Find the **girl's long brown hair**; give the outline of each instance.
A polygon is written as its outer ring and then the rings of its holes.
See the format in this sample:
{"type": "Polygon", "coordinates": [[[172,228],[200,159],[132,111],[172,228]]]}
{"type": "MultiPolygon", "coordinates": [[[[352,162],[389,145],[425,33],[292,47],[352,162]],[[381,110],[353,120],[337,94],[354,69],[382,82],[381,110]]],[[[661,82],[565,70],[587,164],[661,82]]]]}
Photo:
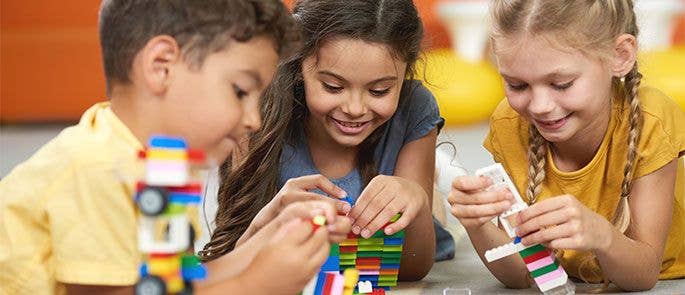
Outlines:
{"type": "MultiPolygon", "coordinates": [[[[493,3],[491,12],[493,23],[493,38],[512,37],[520,33],[535,34],[554,34],[554,38],[566,45],[571,46],[584,52],[605,59],[611,54],[616,38],[623,34],[638,36],[638,29],[632,0],[579,0],[575,1],[559,0],[498,0],[493,3]]],[[[620,200],[611,222],[624,234],[630,225],[630,209],[628,205],[628,199],[632,186],[634,166],[637,158],[637,147],[642,129],[642,114],[638,97],[638,91],[642,77],[636,62],[633,68],[623,79],[615,78],[612,84],[614,93],[627,100],[629,107],[629,135],[626,140],[628,145],[627,159],[624,169],[620,200]]],[[[531,204],[536,201],[541,191],[545,176],[546,156],[549,144],[532,124],[529,128],[529,140],[528,157],[529,163],[527,197],[531,204]]],[[[583,281],[582,267],[591,263],[596,268],[600,268],[596,256],[592,255],[581,263],[579,273],[583,281]]]]}
{"type": "MultiPolygon", "coordinates": [[[[261,111],[263,116],[263,127],[250,136],[248,146],[241,160],[227,160],[220,168],[220,184],[218,196],[218,208],[215,221],[216,227],[209,242],[199,254],[203,261],[215,259],[231,251],[239,238],[259,211],[272,200],[278,189],[280,160],[284,144],[294,144],[299,130],[303,130],[308,113],[305,103],[302,73],[302,61],[308,57],[315,56],[325,42],[340,38],[348,38],[386,45],[394,57],[407,63],[407,77],[411,78],[420,53],[423,28],[415,6],[411,0],[302,0],[295,4],[293,15],[300,28],[303,39],[302,50],[280,64],[273,81],[262,97],[261,111]]],[[[364,182],[368,183],[377,173],[373,151],[386,128],[384,124],[373,132],[358,148],[357,164],[364,182]]],[[[400,99],[407,95],[408,87],[403,87],[400,99]]]]}

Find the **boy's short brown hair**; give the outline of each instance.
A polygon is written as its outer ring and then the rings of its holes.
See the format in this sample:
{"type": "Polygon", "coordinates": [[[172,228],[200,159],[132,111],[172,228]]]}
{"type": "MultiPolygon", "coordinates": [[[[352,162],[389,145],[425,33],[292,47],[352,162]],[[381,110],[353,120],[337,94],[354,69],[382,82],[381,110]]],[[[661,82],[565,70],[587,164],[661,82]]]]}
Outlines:
{"type": "Polygon", "coordinates": [[[184,59],[189,65],[199,68],[207,55],[224,49],[232,39],[242,43],[256,36],[265,36],[273,41],[275,49],[280,56],[290,54],[298,37],[297,29],[290,13],[280,0],[104,0],[101,5],[99,21],[99,30],[107,89],[109,94],[113,83],[130,83],[129,73],[134,57],[152,37],[163,35],[169,35],[175,39],[182,51],[184,59]]]}

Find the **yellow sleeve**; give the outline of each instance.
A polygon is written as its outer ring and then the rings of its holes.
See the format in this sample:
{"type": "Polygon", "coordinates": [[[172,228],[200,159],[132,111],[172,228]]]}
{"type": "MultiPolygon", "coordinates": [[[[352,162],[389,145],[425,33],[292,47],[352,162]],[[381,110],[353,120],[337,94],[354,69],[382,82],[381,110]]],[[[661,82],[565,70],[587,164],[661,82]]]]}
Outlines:
{"type": "Polygon", "coordinates": [[[639,154],[639,163],[637,166],[636,177],[640,177],[651,173],[659,169],[674,159],[681,157],[685,154],[685,115],[681,109],[669,98],[659,91],[652,88],[642,88],[641,101],[643,105],[643,127],[638,148],[639,154]]]}
{"type": "Polygon", "coordinates": [[[106,163],[90,163],[64,172],[74,175],[67,178],[64,183],[58,183],[49,190],[47,198],[46,209],[53,253],[56,280],[64,283],[94,285],[114,285],[119,286],[132,285],[137,281],[140,256],[137,246],[137,230],[134,204],[129,190],[121,179],[120,173],[106,163]]]}

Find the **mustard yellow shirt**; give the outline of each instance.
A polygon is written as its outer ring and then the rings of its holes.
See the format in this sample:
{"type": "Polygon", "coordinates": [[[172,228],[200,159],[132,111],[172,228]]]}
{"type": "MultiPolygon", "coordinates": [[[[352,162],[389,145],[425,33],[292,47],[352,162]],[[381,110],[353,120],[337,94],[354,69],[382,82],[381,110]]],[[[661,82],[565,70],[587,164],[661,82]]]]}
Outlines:
{"type": "Polygon", "coordinates": [[[140,257],[137,245],[137,222],[132,194],[134,180],[140,173],[135,154],[142,146],[123,123],[116,117],[109,107],[109,103],[99,103],[87,110],[77,125],[67,128],[24,163],[19,165],[5,178],[0,181],[0,293],[17,294],[65,294],[64,284],[109,285],[133,285],[137,281],[140,257]]]}
{"type": "MultiPolygon", "coordinates": [[[[586,206],[610,220],[618,204],[627,152],[628,117],[629,109],[625,99],[616,99],[613,105],[608,129],[596,154],[589,164],[577,171],[569,172],[562,172],[555,166],[550,153],[547,154],[546,176],[538,201],[563,194],[571,194],[586,206]]],[[[636,178],[652,173],[671,161],[685,154],[685,115],[674,102],[657,90],[645,87],[639,90],[639,94],[644,120],[644,125],[638,147],[639,157],[634,168],[636,178]]],[[[528,136],[528,122],[513,110],[505,99],[491,116],[490,131],[484,142],[484,147],[491,152],[495,161],[503,164],[522,196],[526,190],[528,163],[527,158],[528,136]]],[[[685,191],[684,168],[685,162],[681,157],[676,183],[672,221],[663,258],[660,279],[680,278],[685,276],[685,191]]],[[[560,261],[570,275],[580,278],[579,265],[590,252],[564,251],[560,261]]],[[[582,277],[592,282],[598,282],[602,279],[598,268],[583,266],[582,277]]]]}

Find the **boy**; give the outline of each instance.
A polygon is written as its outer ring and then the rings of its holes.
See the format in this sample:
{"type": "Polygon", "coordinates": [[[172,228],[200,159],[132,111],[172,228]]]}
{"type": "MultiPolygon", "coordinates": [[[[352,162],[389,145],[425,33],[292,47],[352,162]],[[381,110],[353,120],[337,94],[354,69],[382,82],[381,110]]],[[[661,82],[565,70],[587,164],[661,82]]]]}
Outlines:
{"type": "MultiPolygon", "coordinates": [[[[271,79],[280,56],[287,54],[295,38],[291,16],[279,0],[165,0],[105,0],[100,9],[99,29],[109,102],[95,104],[84,113],[78,125],[66,129],[29,159],[14,169],[0,184],[0,293],[122,293],[130,294],[137,279],[140,260],[137,244],[136,210],[132,200],[133,180],[142,173],[136,169],[136,152],[152,134],[165,134],[184,137],[192,148],[206,151],[208,160],[218,163],[223,162],[246,133],[260,128],[259,96],[271,79]]],[[[305,232],[310,226],[303,222],[284,227],[286,216],[272,226],[268,233],[253,242],[254,247],[242,250],[243,255],[224,257],[235,265],[232,270],[237,277],[226,286],[235,286],[236,280],[258,277],[240,275],[249,266],[256,251],[265,246],[265,254],[290,243],[292,254],[323,261],[316,253],[327,252],[327,233],[324,229],[294,238],[281,231],[305,232]],[[275,233],[279,226],[278,243],[264,237],[275,233]],[[297,251],[304,246],[310,252],[297,251]]],[[[256,257],[255,263],[277,256],[256,257]]],[[[214,266],[210,265],[209,282],[216,282],[211,273],[214,266]]],[[[295,208],[291,213],[307,211],[295,208]]]]}

